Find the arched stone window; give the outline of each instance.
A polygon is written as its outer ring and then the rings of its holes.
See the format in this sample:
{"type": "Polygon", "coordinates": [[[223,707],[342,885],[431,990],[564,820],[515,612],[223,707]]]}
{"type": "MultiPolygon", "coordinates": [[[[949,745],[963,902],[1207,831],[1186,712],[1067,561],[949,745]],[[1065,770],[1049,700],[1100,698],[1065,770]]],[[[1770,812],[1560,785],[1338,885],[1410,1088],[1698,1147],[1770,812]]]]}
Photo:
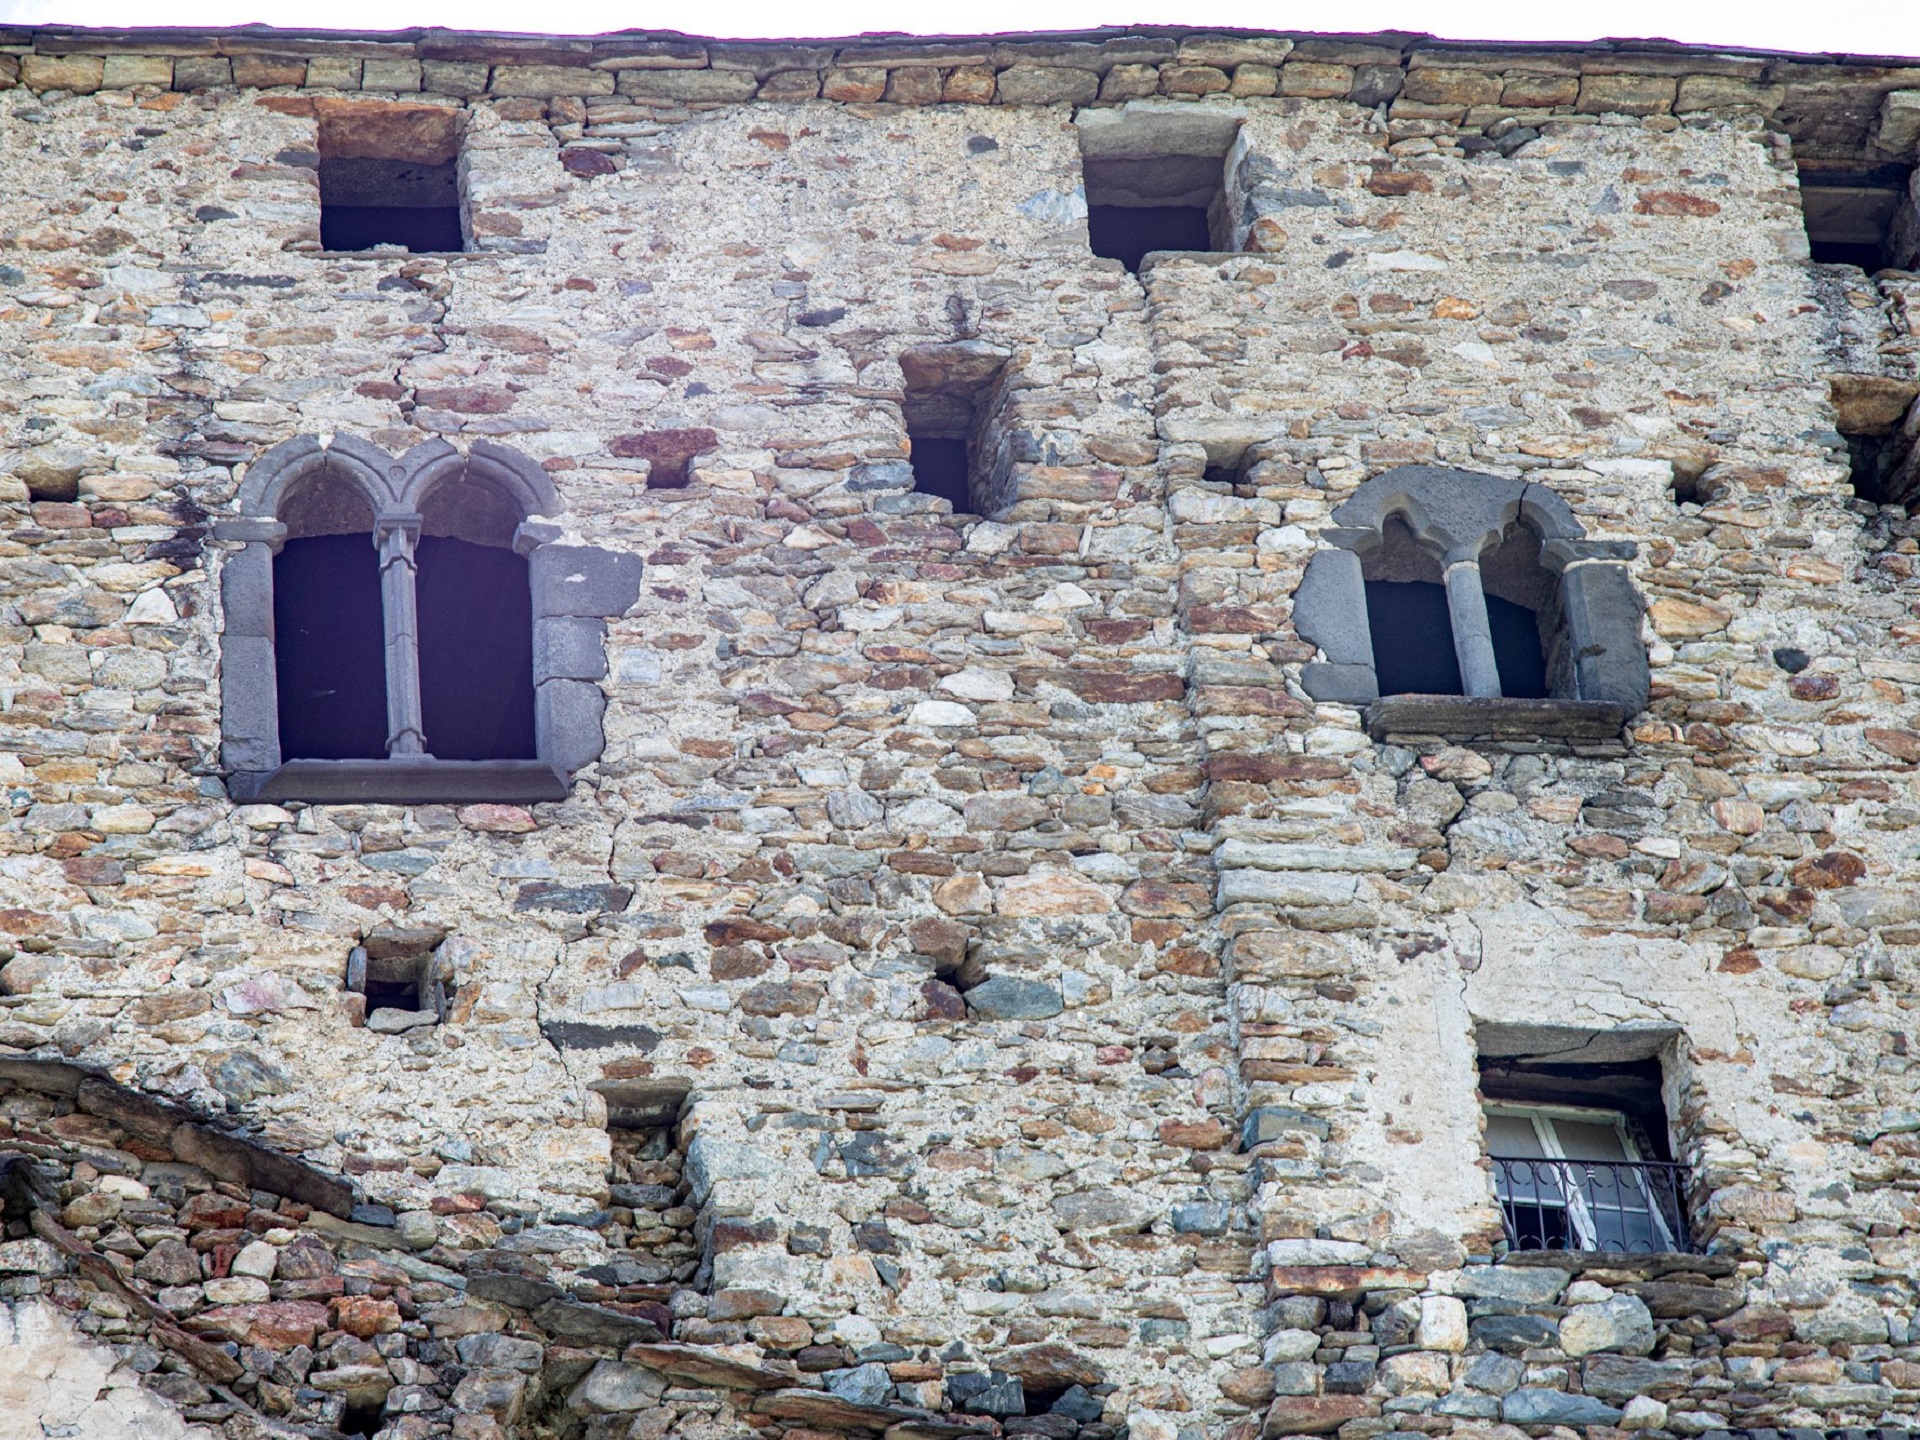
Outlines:
{"type": "Polygon", "coordinates": [[[1636,551],[1630,542],[1589,540],[1568,505],[1546,486],[1445,467],[1407,465],[1369,480],[1333,512],[1335,527],[1321,533],[1332,547],[1316,553],[1295,596],[1295,628],[1327,657],[1303,668],[1302,685],[1316,699],[1374,706],[1373,729],[1479,734],[1504,729],[1578,736],[1611,734],[1647,704],[1650,672],[1640,633],[1642,606],[1624,564],[1636,551]]]}
{"type": "Polygon", "coordinates": [[[506,447],[480,441],[464,454],[437,438],[396,457],[353,437],[300,437],[267,451],[249,468],[239,494],[239,516],[215,523],[216,538],[239,544],[223,569],[222,759],[234,799],[407,802],[562,799],[570,775],[602,752],[605,619],[623,614],[639,595],[640,557],[558,542],[559,497],[539,465],[506,447]]]}

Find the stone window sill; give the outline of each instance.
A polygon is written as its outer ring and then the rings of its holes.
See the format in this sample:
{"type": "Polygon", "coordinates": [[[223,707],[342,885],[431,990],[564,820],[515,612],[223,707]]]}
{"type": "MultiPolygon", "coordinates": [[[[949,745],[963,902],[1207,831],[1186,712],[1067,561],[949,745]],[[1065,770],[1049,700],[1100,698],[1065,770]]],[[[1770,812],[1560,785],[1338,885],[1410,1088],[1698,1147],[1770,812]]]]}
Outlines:
{"type": "Polygon", "coordinates": [[[415,760],[292,760],[265,774],[239,772],[229,776],[229,792],[235,800],[270,802],[293,800],[321,803],[525,803],[566,799],[569,784],[550,764],[536,760],[458,761],[426,758],[415,760]]]}
{"type": "Polygon", "coordinates": [[[1623,706],[1609,702],[1550,699],[1484,698],[1449,695],[1395,695],[1372,703],[1363,712],[1369,734],[1377,741],[1419,736],[1504,741],[1541,740],[1571,742],[1617,741],[1629,716],[1623,706]]]}

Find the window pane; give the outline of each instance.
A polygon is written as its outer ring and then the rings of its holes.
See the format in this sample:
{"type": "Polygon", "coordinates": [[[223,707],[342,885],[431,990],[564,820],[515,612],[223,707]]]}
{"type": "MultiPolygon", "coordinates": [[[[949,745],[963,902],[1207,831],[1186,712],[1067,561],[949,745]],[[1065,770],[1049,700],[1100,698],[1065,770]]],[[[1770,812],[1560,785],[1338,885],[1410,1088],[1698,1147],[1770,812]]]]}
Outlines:
{"type": "Polygon", "coordinates": [[[1423,581],[1367,581],[1364,588],[1379,691],[1384,696],[1399,694],[1463,694],[1446,593],[1442,584],[1423,581]]]}
{"type": "Polygon", "coordinates": [[[444,536],[422,536],[417,545],[417,598],[419,629],[419,668],[426,750],[437,759],[536,759],[533,711],[531,597],[526,560],[512,551],[444,536]]]}
{"type": "Polygon", "coordinates": [[[1593,1228],[1593,1244],[1597,1249],[1650,1251],[1665,1248],[1650,1210],[1648,1194],[1638,1169],[1615,1168],[1629,1163],[1629,1156],[1615,1125],[1560,1119],[1553,1121],[1556,1138],[1570,1162],[1589,1161],[1592,1165],[1570,1164],[1570,1179],[1585,1205],[1593,1228]]]}
{"type": "Polygon", "coordinates": [[[384,638],[378,559],[369,533],[329,534],[287,540],[273,563],[276,684],[282,759],[357,759],[385,757],[387,731],[384,638]]]}
{"type": "Polygon", "coordinates": [[[1551,1121],[1562,1152],[1570,1159],[1627,1162],[1630,1158],[1621,1140],[1618,1129],[1610,1123],[1593,1123],[1557,1118],[1551,1121]]]}
{"type": "Polygon", "coordinates": [[[1486,1117],[1486,1140],[1489,1153],[1494,1156],[1539,1157],[1545,1153],[1540,1146],[1531,1120],[1523,1117],[1491,1114],[1486,1117]]]}

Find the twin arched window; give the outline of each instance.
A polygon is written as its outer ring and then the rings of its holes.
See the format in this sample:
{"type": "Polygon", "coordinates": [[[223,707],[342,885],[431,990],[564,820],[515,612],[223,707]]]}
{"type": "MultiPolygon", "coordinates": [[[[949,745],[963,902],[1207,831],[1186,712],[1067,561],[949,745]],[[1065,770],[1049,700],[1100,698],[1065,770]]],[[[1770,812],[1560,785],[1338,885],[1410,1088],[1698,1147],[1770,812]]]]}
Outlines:
{"type": "Polygon", "coordinates": [[[242,544],[223,574],[223,754],[234,798],[387,801],[538,800],[564,797],[567,775],[601,753],[605,618],[625,612],[639,593],[639,557],[558,542],[559,498],[540,466],[508,448],[479,441],[464,455],[442,439],[427,442],[396,458],[359,439],[301,437],[270,450],[251,466],[240,492],[241,517],[216,524],[217,537],[242,544]]]}
{"type": "Polygon", "coordinates": [[[1435,466],[1405,466],[1368,480],[1332,513],[1335,528],[1322,533],[1333,547],[1316,553],[1295,596],[1295,628],[1327,657],[1303,668],[1302,685],[1315,699],[1365,704],[1397,696],[1538,700],[1591,707],[1597,727],[1617,726],[1646,707],[1651,679],[1640,633],[1642,606],[1624,564],[1636,548],[1629,542],[1590,540],[1567,504],[1546,487],[1515,479],[1435,466]]]}

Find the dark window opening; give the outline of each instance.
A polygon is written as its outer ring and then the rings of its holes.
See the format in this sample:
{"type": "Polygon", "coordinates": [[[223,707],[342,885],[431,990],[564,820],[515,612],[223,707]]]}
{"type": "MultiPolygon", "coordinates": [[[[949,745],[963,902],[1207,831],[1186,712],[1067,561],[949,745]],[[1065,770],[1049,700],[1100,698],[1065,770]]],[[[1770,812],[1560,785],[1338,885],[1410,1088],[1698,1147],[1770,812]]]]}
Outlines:
{"type": "Polygon", "coordinates": [[[1446,593],[1442,583],[1426,581],[1367,581],[1365,589],[1379,693],[1383,696],[1402,694],[1457,695],[1464,694],[1446,593]]]}
{"type": "Polygon", "coordinates": [[[1480,1088],[1485,1104],[1486,1140],[1509,1246],[1514,1249],[1668,1253],[1688,1249],[1685,1171],[1674,1162],[1657,1058],[1613,1063],[1561,1064],[1530,1056],[1480,1059],[1480,1088]]]}
{"type": "Polygon", "coordinates": [[[984,514],[985,502],[976,479],[980,465],[981,415],[989,403],[990,388],[999,371],[997,365],[985,377],[947,377],[943,387],[907,395],[903,404],[913,488],[918,493],[945,500],[955,514],[984,514]]]}
{"type": "Polygon", "coordinates": [[[357,759],[386,757],[388,724],[385,669],[385,642],[378,558],[369,533],[314,535],[287,540],[273,562],[276,683],[281,755],[286,759],[357,759]]]}
{"type": "Polygon", "coordinates": [[[436,164],[363,158],[331,160],[323,157],[319,165],[322,246],[329,251],[359,251],[392,244],[413,252],[457,252],[464,249],[455,163],[450,160],[436,164]]]}
{"type": "Polygon", "coordinates": [[[318,130],[322,246],[329,251],[361,251],[387,244],[415,252],[458,252],[464,249],[457,167],[459,114],[450,108],[371,101],[323,102],[318,130]]]}
{"type": "Polygon", "coordinates": [[[1145,255],[1158,251],[1205,252],[1226,247],[1222,240],[1231,230],[1225,195],[1225,158],[1238,130],[1235,116],[1197,114],[1182,106],[1178,115],[1161,106],[1143,105],[1085,114],[1078,123],[1090,248],[1096,256],[1118,260],[1136,274],[1145,255]]]}
{"type": "Polygon", "coordinates": [[[910,460],[915,491],[947,500],[956,513],[971,513],[969,447],[965,436],[910,435],[910,460]]]}
{"type": "Polygon", "coordinates": [[[1920,448],[1903,428],[1881,433],[1851,433],[1843,435],[1848,447],[1851,484],[1856,497],[1875,505],[1911,506],[1920,487],[1920,448]]]}
{"type": "Polygon", "coordinates": [[[1675,505],[1706,506],[1718,499],[1725,489],[1724,478],[1712,474],[1711,467],[1701,464],[1683,464],[1675,462],[1672,495],[1675,505]]]}
{"type": "Polygon", "coordinates": [[[384,1426],[384,1400],[377,1402],[347,1403],[339,1425],[339,1433],[348,1436],[370,1437],[376,1435],[384,1426]]]}
{"type": "Polygon", "coordinates": [[[363,1018],[374,1029],[394,1033],[418,1026],[444,1023],[455,991],[450,982],[450,968],[437,949],[447,934],[443,927],[416,928],[381,926],[368,935],[365,943],[349,953],[344,989],[364,997],[363,1018]],[[385,1011],[387,1019],[377,1019],[385,1011]]]}
{"type": "Polygon", "coordinates": [[[1129,272],[1137,272],[1145,255],[1159,251],[1205,252],[1213,248],[1207,207],[1197,206],[1152,206],[1090,205],[1088,209],[1089,244],[1094,255],[1119,260],[1129,272]]]}
{"type": "Polygon", "coordinates": [[[1535,611],[1492,595],[1486,595],[1489,626],[1503,695],[1512,698],[1546,698],[1549,693],[1538,618],[1535,611]]]}
{"type": "Polygon", "coordinates": [[[531,635],[532,611],[527,561],[512,551],[445,536],[423,535],[418,543],[417,595],[422,712],[427,751],[440,760],[536,759],[531,635]]]}
{"type": "Polygon", "coordinates": [[[1072,1386],[1053,1386],[1041,1388],[1029,1388],[1022,1382],[1022,1392],[1025,1416],[1048,1415],[1072,1386]]]}
{"type": "Polygon", "coordinates": [[[1811,257],[1816,263],[1853,265],[1871,273],[1900,260],[1888,252],[1897,217],[1908,202],[1912,167],[1900,165],[1851,166],[1815,163],[1802,164],[1799,169],[1801,202],[1811,257]]]}

